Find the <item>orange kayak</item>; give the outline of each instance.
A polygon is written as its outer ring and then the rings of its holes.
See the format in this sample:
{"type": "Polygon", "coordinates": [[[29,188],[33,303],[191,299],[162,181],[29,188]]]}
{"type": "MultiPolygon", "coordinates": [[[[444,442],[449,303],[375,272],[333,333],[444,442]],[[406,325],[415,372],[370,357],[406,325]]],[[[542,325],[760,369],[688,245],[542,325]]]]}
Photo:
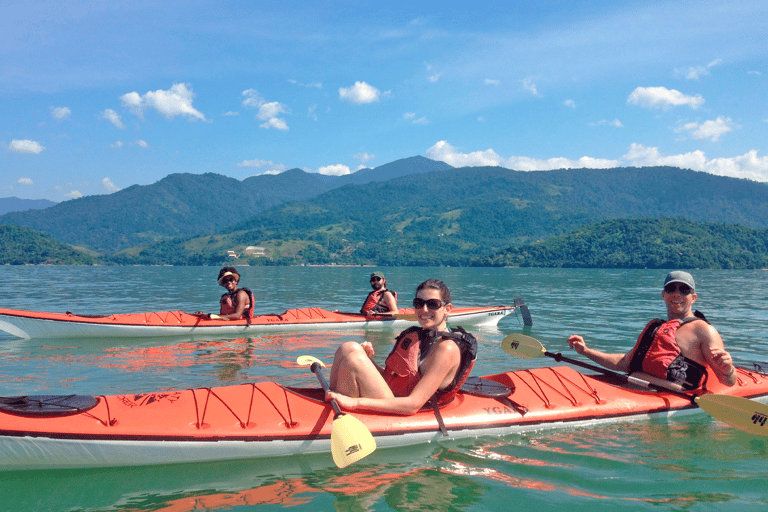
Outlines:
{"type": "MultiPolygon", "coordinates": [[[[270,381],[231,386],[108,396],[45,396],[7,397],[0,399],[0,470],[44,468],[128,466],[196,462],[325,453],[331,451],[332,408],[322,400],[323,392],[318,388],[289,388],[270,381]]],[[[620,385],[603,375],[587,375],[569,367],[559,366],[494,374],[469,381],[453,401],[439,410],[445,434],[432,408],[407,416],[356,412],[352,414],[372,432],[379,449],[487,435],[503,435],[566,427],[586,427],[599,423],[673,417],[702,411],[690,400],[675,394],[620,385]]],[[[768,377],[739,367],[737,386],[725,387],[711,374],[706,392],[768,401],[768,377]]]]}

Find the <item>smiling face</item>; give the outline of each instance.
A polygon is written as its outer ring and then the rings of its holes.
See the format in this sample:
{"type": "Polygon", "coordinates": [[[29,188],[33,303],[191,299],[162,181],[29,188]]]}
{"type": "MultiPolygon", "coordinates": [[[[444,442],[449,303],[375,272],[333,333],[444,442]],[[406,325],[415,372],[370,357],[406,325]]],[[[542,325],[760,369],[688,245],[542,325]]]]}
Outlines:
{"type": "Polygon", "coordinates": [[[235,276],[227,276],[226,278],[222,279],[221,286],[225,287],[228,291],[232,291],[236,289],[238,281],[235,276]]]}
{"type": "Polygon", "coordinates": [[[661,293],[666,305],[668,317],[670,319],[683,319],[693,315],[692,309],[693,303],[697,300],[697,295],[686,285],[682,283],[670,283],[661,293]]]}
{"type": "Polygon", "coordinates": [[[448,315],[452,308],[452,303],[444,304],[441,297],[440,291],[432,288],[423,288],[417,292],[416,298],[425,301],[438,301],[441,306],[437,309],[430,309],[426,303],[421,308],[415,308],[417,319],[422,328],[441,331],[445,331],[448,315]]]}

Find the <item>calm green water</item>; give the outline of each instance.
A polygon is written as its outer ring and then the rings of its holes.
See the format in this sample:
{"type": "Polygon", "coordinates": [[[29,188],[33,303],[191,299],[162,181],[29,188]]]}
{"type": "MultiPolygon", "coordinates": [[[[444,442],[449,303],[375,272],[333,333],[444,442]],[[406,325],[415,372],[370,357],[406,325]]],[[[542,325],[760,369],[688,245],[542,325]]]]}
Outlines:
{"type": "MultiPolygon", "coordinates": [[[[105,469],[0,473],[0,510],[102,511],[275,510],[279,509],[375,511],[394,510],[555,510],[768,510],[768,439],[745,435],[701,414],[681,420],[624,422],[595,428],[563,429],[528,435],[493,437],[398,450],[381,450],[345,470],[336,469],[328,455],[226,463],[105,469]]],[[[24,341],[0,334],[0,394],[64,393],[109,394],[220,385],[257,380],[275,380],[287,384],[316,384],[312,374],[297,370],[292,363],[300,353],[329,358],[338,344],[348,339],[373,341],[379,355],[388,353],[394,333],[354,331],[345,333],[275,334],[238,340],[193,340],[181,339],[24,341]]],[[[505,269],[397,268],[383,270],[404,304],[411,300],[415,286],[426,277],[441,277],[451,288],[456,305],[510,304],[514,297],[524,296],[535,320],[531,333],[551,351],[567,353],[566,336],[580,332],[597,347],[616,351],[629,349],[647,319],[665,315],[660,293],[664,271],[505,269]]],[[[0,307],[95,314],[173,309],[215,311],[220,293],[214,268],[136,267],[0,267],[0,307]]],[[[768,271],[693,271],[699,295],[697,305],[720,331],[735,359],[767,362],[768,271]]],[[[243,282],[257,295],[257,313],[281,312],[287,308],[315,305],[330,309],[357,310],[367,292],[369,268],[242,268],[243,282]]],[[[502,352],[497,343],[508,333],[523,331],[520,320],[509,316],[495,330],[478,332],[481,353],[474,372],[479,375],[552,363],[551,359],[516,360],[502,352]]]]}

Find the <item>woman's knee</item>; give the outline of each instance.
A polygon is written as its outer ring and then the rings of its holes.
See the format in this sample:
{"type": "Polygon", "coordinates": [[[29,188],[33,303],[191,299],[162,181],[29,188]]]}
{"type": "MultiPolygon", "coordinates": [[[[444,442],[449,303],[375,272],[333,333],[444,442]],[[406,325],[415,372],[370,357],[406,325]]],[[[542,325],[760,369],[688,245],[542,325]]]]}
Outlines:
{"type": "Polygon", "coordinates": [[[355,358],[361,354],[366,355],[364,350],[362,346],[358,343],[353,341],[349,341],[343,343],[338,347],[334,356],[334,362],[339,358],[344,359],[355,358]]]}

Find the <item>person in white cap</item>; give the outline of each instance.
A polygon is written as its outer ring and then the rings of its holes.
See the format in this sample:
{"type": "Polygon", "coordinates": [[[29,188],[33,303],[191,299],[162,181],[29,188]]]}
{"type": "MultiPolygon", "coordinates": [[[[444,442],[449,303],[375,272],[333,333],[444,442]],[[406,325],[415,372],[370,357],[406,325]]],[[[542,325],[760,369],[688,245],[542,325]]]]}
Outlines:
{"type": "Polygon", "coordinates": [[[624,354],[607,353],[588,347],[582,336],[572,335],[567,340],[571,348],[595,362],[615,371],[622,371],[634,374],[642,373],[660,380],[674,383],[687,390],[700,388],[706,381],[707,367],[711,367],[720,382],[731,387],[737,382],[732,356],[725,350],[723,340],[718,332],[699,311],[694,312],[692,307],[697,298],[694,279],[688,272],[674,271],[667,274],[661,294],[667,308],[667,320],[655,319],[648,323],[632,349],[624,354]]]}

